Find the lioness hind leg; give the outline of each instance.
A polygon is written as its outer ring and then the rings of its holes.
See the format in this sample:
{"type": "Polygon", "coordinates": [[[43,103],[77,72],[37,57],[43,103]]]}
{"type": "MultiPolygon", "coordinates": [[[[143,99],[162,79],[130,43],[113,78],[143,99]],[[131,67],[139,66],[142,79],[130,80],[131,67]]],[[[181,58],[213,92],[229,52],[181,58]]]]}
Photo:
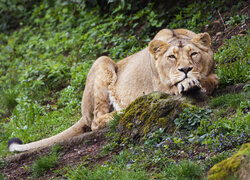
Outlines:
{"type": "Polygon", "coordinates": [[[110,112],[112,113],[105,114],[97,118],[96,117],[92,123],[91,128],[93,130],[101,129],[107,126],[107,125],[113,116],[113,113],[115,112],[110,112]]]}
{"type": "Polygon", "coordinates": [[[95,75],[93,90],[94,98],[94,110],[93,115],[94,113],[94,118],[92,122],[91,127],[92,130],[99,129],[105,127],[108,122],[110,118],[109,112],[110,112],[111,107],[109,97],[109,87],[113,85],[116,82],[117,76],[116,74],[117,68],[116,64],[108,57],[104,56],[99,58],[98,58],[96,62],[95,63],[96,68],[95,75]]]}
{"type": "Polygon", "coordinates": [[[218,78],[216,74],[210,74],[206,79],[201,82],[202,86],[202,87],[206,89],[206,93],[209,95],[213,93],[214,89],[218,88],[219,79],[218,78]]]}

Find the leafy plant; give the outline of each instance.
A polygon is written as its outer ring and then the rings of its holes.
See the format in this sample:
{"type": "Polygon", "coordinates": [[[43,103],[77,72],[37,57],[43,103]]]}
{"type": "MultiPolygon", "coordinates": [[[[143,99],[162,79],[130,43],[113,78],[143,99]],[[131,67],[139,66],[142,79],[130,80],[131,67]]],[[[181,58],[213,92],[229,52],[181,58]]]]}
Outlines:
{"type": "Polygon", "coordinates": [[[235,15],[229,18],[231,19],[225,22],[227,25],[233,26],[231,25],[237,25],[246,21],[248,18],[247,16],[243,14],[244,15],[235,15]]]}
{"type": "Polygon", "coordinates": [[[202,120],[206,120],[205,121],[210,119],[210,115],[212,111],[212,110],[204,108],[200,109],[196,108],[192,107],[194,108],[185,108],[181,114],[180,113],[179,117],[174,120],[175,123],[177,127],[182,128],[189,130],[193,129],[199,126],[199,125],[202,120]]]}
{"type": "Polygon", "coordinates": [[[212,149],[220,152],[231,148],[236,147],[248,141],[250,137],[249,134],[249,113],[245,114],[242,114],[242,112],[239,108],[235,116],[232,115],[228,117],[220,118],[214,122],[202,120],[200,125],[195,132],[198,136],[196,137],[198,141],[209,146],[212,149]]]}
{"type": "Polygon", "coordinates": [[[149,146],[155,146],[161,142],[165,139],[166,139],[167,135],[164,131],[164,129],[163,128],[159,128],[159,129],[153,132],[147,134],[143,139],[145,140],[144,145],[149,146]]]}

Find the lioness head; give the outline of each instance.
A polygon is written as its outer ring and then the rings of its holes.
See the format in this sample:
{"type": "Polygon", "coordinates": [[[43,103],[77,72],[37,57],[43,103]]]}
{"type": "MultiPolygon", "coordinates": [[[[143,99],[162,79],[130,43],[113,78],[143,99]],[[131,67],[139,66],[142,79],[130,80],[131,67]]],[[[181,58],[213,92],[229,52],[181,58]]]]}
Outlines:
{"type": "Polygon", "coordinates": [[[149,46],[149,51],[151,56],[154,60],[154,64],[155,68],[158,73],[161,83],[167,86],[172,87],[176,87],[177,91],[173,93],[175,93],[176,95],[194,88],[200,88],[206,90],[205,86],[203,87],[204,82],[210,74],[214,74],[216,79],[217,77],[213,71],[214,66],[213,57],[213,53],[210,47],[211,45],[211,39],[208,33],[204,33],[196,34],[190,31],[182,29],[170,30],[165,29],[160,31],[150,43],[149,46]]]}

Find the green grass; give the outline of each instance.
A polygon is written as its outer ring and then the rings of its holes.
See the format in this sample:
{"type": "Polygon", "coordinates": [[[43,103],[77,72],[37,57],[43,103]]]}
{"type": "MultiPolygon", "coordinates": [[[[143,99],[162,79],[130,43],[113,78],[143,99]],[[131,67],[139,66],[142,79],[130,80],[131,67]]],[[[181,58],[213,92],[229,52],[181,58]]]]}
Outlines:
{"type": "Polygon", "coordinates": [[[173,163],[168,166],[165,167],[163,171],[163,173],[165,177],[166,178],[179,180],[188,179],[193,180],[197,179],[201,179],[203,176],[204,171],[203,166],[198,163],[187,160],[185,160],[178,163],[173,163]]]}
{"type": "Polygon", "coordinates": [[[103,165],[105,166],[97,166],[93,169],[89,169],[83,166],[81,166],[76,169],[69,170],[69,171],[65,176],[66,178],[74,180],[78,180],[82,179],[89,180],[145,180],[149,179],[148,175],[147,175],[146,171],[134,170],[126,170],[119,168],[111,167],[113,168],[103,165]]]}
{"type": "Polygon", "coordinates": [[[54,168],[58,164],[59,160],[59,156],[58,152],[60,148],[58,145],[53,147],[50,154],[43,157],[38,158],[33,164],[32,167],[33,174],[36,178],[41,176],[45,173],[49,171],[54,168]]]}
{"type": "Polygon", "coordinates": [[[0,175],[0,180],[4,180],[4,176],[1,172],[0,175]]]}
{"type": "Polygon", "coordinates": [[[249,72],[250,66],[249,60],[250,56],[250,48],[249,44],[250,40],[249,30],[247,35],[233,37],[225,42],[225,44],[215,53],[214,58],[217,66],[216,73],[219,77],[220,81],[219,80],[220,86],[220,87],[224,87],[228,85],[230,85],[247,82],[250,80],[250,70],[249,72]]]}
{"type": "Polygon", "coordinates": [[[226,109],[230,108],[231,109],[235,109],[240,106],[240,104],[246,101],[248,101],[247,98],[249,97],[250,93],[244,92],[236,94],[224,94],[220,96],[216,97],[212,99],[211,98],[210,104],[209,104],[211,108],[221,108],[226,109]]]}

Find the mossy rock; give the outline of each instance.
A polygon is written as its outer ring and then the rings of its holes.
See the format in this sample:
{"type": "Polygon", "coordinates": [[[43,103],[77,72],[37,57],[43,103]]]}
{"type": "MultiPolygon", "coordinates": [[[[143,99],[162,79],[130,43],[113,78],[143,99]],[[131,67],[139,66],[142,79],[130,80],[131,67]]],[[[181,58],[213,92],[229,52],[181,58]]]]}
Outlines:
{"type": "Polygon", "coordinates": [[[231,157],[222,161],[211,168],[208,174],[208,180],[224,180],[228,179],[233,178],[241,179],[242,180],[250,178],[250,143],[246,143],[248,144],[243,144],[239,151],[231,157]]]}
{"type": "Polygon", "coordinates": [[[166,132],[171,133],[177,128],[174,123],[174,119],[178,117],[178,115],[182,112],[184,108],[192,106],[192,102],[193,100],[187,97],[175,96],[168,95],[164,93],[158,92],[153,92],[153,93],[138,98],[127,107],[124,111],[119,122],[118,129],[122,139],[127,139],[131,142],[137,143],[142,141],[143,137],[150,132],[152,132],[160,128],[164,128],[166,132]]]}

